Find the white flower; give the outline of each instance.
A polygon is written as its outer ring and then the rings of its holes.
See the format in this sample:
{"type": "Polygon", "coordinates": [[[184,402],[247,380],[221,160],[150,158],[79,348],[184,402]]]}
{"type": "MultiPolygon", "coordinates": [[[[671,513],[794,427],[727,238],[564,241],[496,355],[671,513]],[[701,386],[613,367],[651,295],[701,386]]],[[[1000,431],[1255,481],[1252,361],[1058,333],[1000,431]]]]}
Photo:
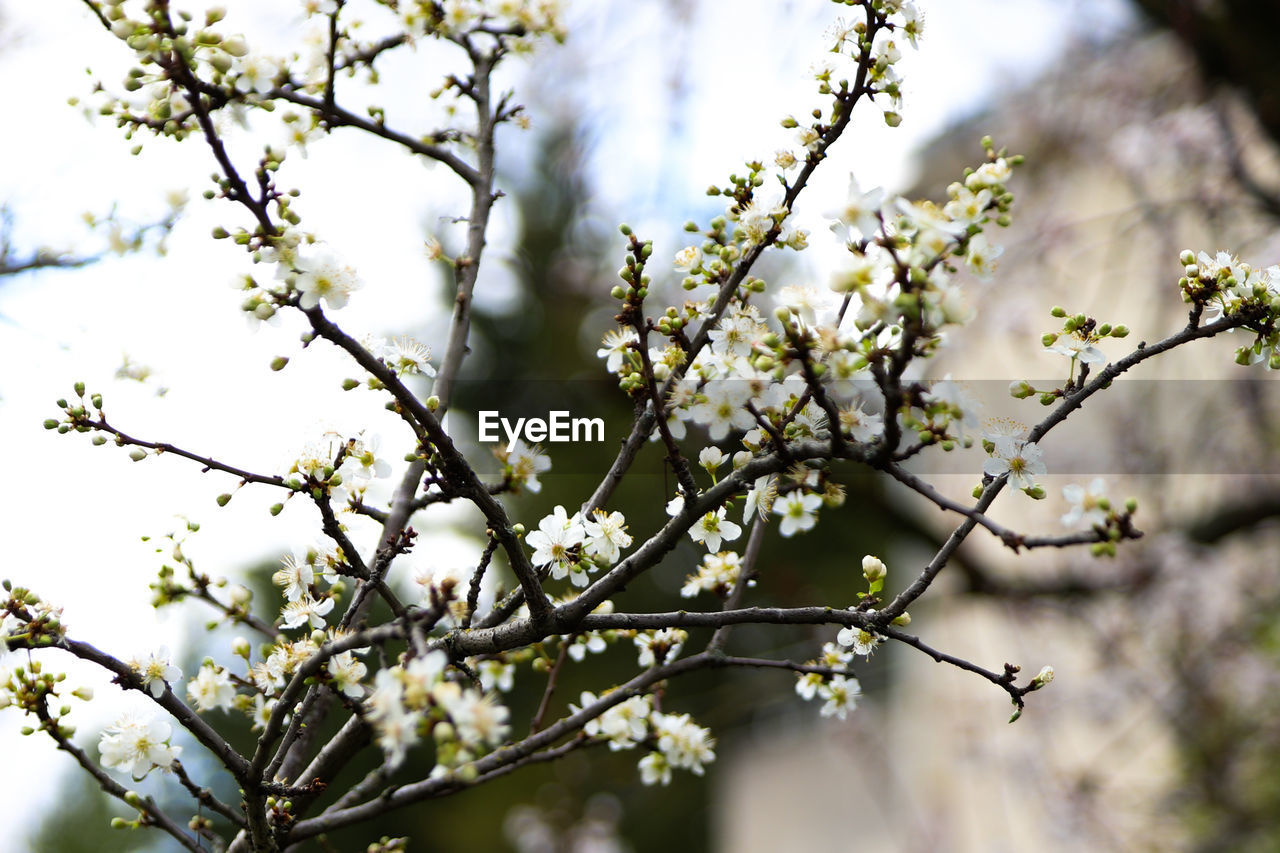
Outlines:
{"type": "Polygon", "coordinates": [[[852,264],[836,271],[829,284],[829,288],[838,293],[863,293],[866,288],[877,283],[882,278],[887,267],[882,253],[869,246],[867,253],[851,252],[852,264]]]}
{"type": "Polygon", "coordinates": [[[779,531],[783,537],[790,537],[799,532],[804,532],[813,528],[816,523],[815,513],[822,504],[822,496],[795,490],[781,497],[775,505],[775,509],[781,518],[779,531]]]}
{"type": "MultiPolygon", "coordinates": [[[[584,542],[587,534],[576,513],[571,519],[562,506],[556,506],[552,514],[543,518],[539,524],[539,529],[527,535],[527,544],[535,550],[530,560],[536,566],[552,565],[552,577],[557,579],[565,577],[576,563],[570,550],[584,542]]],[[[586,576],[582,571],[574,569],[574,583],[585,586],[586,576]],[[578,584],[579,576],[582,582],[578,584]]]]}
{"type": "Polygon", "coordinates": [[[659,783],[665,786],[669,784],[672,776],[670,766],[664,755],[658,752],[652,752],[642,758],[638,765],[641,772],[641,780],[643,784],[649,786],[659,783]]]}
{"type": "MultiPolygon", "coordinates": [[[[652,711],[650,696],[645,695],[632,697],[611,707],[599,716],[584,724],[584,732],[591,737],[608,737],[610,751],[616,751],[632,748],[647,737],[648,730],[648,719],[652,711]]],[[[599,700],[591,692],[582,692],[580,699],[581,707],[570,706],[571,712],[576,713],[595,704],[599,700]]]]}
{"type": "Polygon", "coordinates": [[[870,656],[880,641],[879,637],[871,632],[856,626],[848,626],[841,629],[837,634],[837,642],[842,646],[850,648],[855,655],[870,656]]]}
{"type": "Polygon", "coordinates": [[[363,690],[360,683],[367,673],[367,666],[354,657],[353,651],[346,651],[335,655],[328,661],[327,666],[328,671],[333,680],[333,688],[352,698],[362,698],[363,690]]]}
{"type": "Polygon", "coordinates": [[[419,711],[407,712],[403,711],[396,713],[389,713],[374,720],[374,727],[377,734],[377,743],[384,752],[388,766],[394,768],[399,766],[403,761],[408,749],[418,742],[418,728],[423,715],[419,711]]]}
{"type": "Polygon", "coordinates": [[[549,470],[552,466],[550,458],[538,447],[531,448],[525,445],[522,439],[518,437],[505,450],[500,446],[495,452],[511,470],[509,475],[513,484],[526,488],[533,493],[539,493],[542,487],[537,475],[549,470]]]}
{"type": "Polygon", "coordinates": [[[460,741],[469,745],[478,745],[484,743],[495,746],[504,741],[510,729],[508,722],[509,710],[497,702],[493,694],[481,695],[477,690],[465,689],[457,692],[449,691],[442,692],[443,704],[453,723],[460,741]]]}
{"type": "Polygon", "coordinates": [[[479,662],[475,667],[483,690],[488,693],[496,690],[502,692],[508,692],[513,689],[514,683],[515,665],[494,659],[487,659],[479,662]]]}
{"type": "Polygon", "coordinates": [[[689,536],[696,542],[704,542],[710,552],[714,553],[720,550],[721,541],[732,541],[738,538],[742,531],[740,526],[726,519],[726,511],[723,507],[705,514],[689,529],[689,536]]]}
{"type": "Polygon", "coordinates": [[[1071,527],[1084,523],[1091,527],[1106,524],[1107,512],[1100,504],[1106,501],[1105,482],[1100,478],[1096,478],[1086,487],[1075,484],[1070,484],[1063,487],[1063,496],[1071,506],[1070,510],[1061,517],[1061,524],[1071,527]]]}
{"type": "Polygon", "coordinates": [[[198,710],[207,711],[218,709],[230,709],[236,694],[236,689],[226,671],[219,667],[206,665],[201,667],[196,677],[188,684],[187,693],[189,699],[195,703],[198,710]]]}
{"type": "Polygon", "coordinates": [[[719,595],[727,595],[737,584],[741,569],[741,557],[735,552],[726,551],[715,553],[709,553],[704,556],[696,574],[690,575],[681,590],[682,597],[692,598],[702,591],[709,591],[719,595]]]}
{"type": "Polygon", "coordinates": [[[994,161],[982,165],[965,179],[965,186],[971,190],[978,190],[997,187],[1008,181],[1012,174],[1012,168],[1004,158],[1000,158],[994,161]]]}
{"type": "Polygon", "coordinates": [[[145,660],[136,658],[129,661],[130,667],[141,677],[144,687],[149,690],[153,697],[158,698],[163,694],[167,683],[175,682],[183,676],[180,668],[172,664],[166,647],[161,647],[158,653],[150,653],[145,660]]]}
{"type": "Polygon", "coordinates": [[[1046,475],[1047,469],[1042,459],[1042,451],[1035,442],[1026,442],[1002,435],[994,441],[993,455],[984,462],[983,473],[996,478],[1008,473],[1009,483],[1018,489],[1030,489],[1035,487],[1035,477],[1046,475]]]}
{"type": "Polygon", "coordinates": [[[273,59],[263,55],[250,53],[237,61],[238,73],[235,82],[235,89],[242,93],[252,93],[264,95],[270,92],[274,85],[274,81],[280,70],[277,62],[273,59]]]}
{"type": "Polygon", "coordinates": [[[701,257],[701,250],[695,246],[688,246],[681,250],[675,255],[674,262],[674,268],[679,271],[687,272],[692,270],[700,263],[701,257]]]}
{"type": "Polygon", "coordinates": [[[364,489],[373,478],[381,479],[389,477],[392,469],[389,463],[376,455],[380,445],[380,436],[373,435],[366,441],[359,439],[348,440],[346,455],[339,470],[345,483],[351,482],[357,489],[364,489]]]}
{"type": "Polygon", "coordinates": [[[665,628],[654,631],[638,633],[633,640],[639,651],[638,662],[641,667],[648,668],[666,663],[678,656],[688,635],[685,630],[677,628],[665,628]]]}
{"type": "Polygon", "coordinates": [[[600,633],[592,631],[576,635],[567,650],[568,656],[577,663],[585,659],[587,653],[598,654],[604,651],[607,647],[607,643],[600,633]]]}
{"type": "Polygon", "coordinates": [[[318,602],[309,595],[305,595],[300,599],[288,602],[282,610],[282,628],[296,628],[308,623],[313,628],[322,628],[325,624],[324,616],[334,608],[334,600],[329,597],[324,597],[318,602]]]}
{"type": "Polygon", "coordinates": [[[105,730],[98,745],[103,767],[129,771],[134,779],[141,779],[155,767],[168,769],[181,753],[181,747],[170,746],[171,725],[160,717],[145,718],[127,713],[105,730]]]}
{"type": "Polygon", "coordinates": [[[952,199],[944,207],[944,212],[954,221],[968,225],[978,223],[985,216],[985,212],[992,202],[993,195],[990,189],[982,189],[976,192],[958,185],[952,185],[952,199]]]}
{"type": "Polygon", "coordinates": [[[616,373],[621,368],[623,360],[630,348],[631,343],[638,341],[638,337],[634,329],[627,328],[619,330],[611,330],[606,333],[602,341],[602,347],[598,349],[596,355],[600,358],[607,358],[606,367],[609,372],[616,373]]]}
{"type": "Polygon", "coordinates": [[[755,245],[764,242],[770,232],[786,215],[788,211],[777,200],[755,197],[737,215],[737,229],[747,245],[755,245]]]}
{"type": "Polygon", "coordinates": [[[757,512],[762,519],[767,518],[771,510],[776,497],[776,483],[772,476],[767,475],[757,479],[746,495],[744,503],[744,523],[749,523],[757,512]]]}
{"type": "Polygon", "coordinates": [[[1003,253],[1004,249],[1000,246],[990,245],[984,234],[975,234],[969,241],[965,264],[975,276],[984,281],[990,280],[993,275],[997,265],[997,260],[1003,253]]]}
{"type": "Polygon", "coordinates": [[[812,700],[817,694],[817,690],[825,682],[823,677],[820,673],[811,672],[807,673],[799,673],[795,687],[796,693],[803,699],[807,701],[812,700]]]}
{"type": "Polygon", "coordinates": [[[841,720],[846,719],[848,713],[856,708],[857,701],[861,694],[860,684],[856,678],[848,678],[836,674],[816,688],[818,696],[826,701],[820,711],[821,716],[826,717],[835,716],[841,720]]]}
{"type": "Polygon", "coordinates": [[[385,362],[400,375],[423,375],[434,378],[436,371],[429,361],[431,352],[430,348],[407,336],[399,336],[394,338],[390,346],[386,348],[382,357],[385,362]]]}
{"type": "Polygon", "coordinates": [[[939,403],[948,407],[952,421],[952,425],[956,427],[958,436],[963,439],[969,432],[977,430],[980,425],[980,413],[982,405],[961,383],[951,380],[949,373],[944,379],[935,383],[926,394],[926,399],[932,403],[939,403]]]}
{"type": "Polygon", "coordinates": [[[606,513],[603,509],[596,509],[594,513],[595,521],[583,521],[583,526],[587,539],[585,549],[588,555],[601,557],[610,565],[616,562],[620,555],[620,549],[628,547],[632,544],[632,537],[626,533],[625,517],[619,512],[606,513]]]}
{"type": "Polygon", "coordinates": [[[839,410],[839,421],[842,431],[855,441],[862,442],[870,442],[883,433],[883,420],[881,415],[866,412],[859,404],[854,404],[849,407],[839,410]]]}
{"type": "Polygon", "coordinates": [[[750,388],[744,382],[717,381],[707,384],[704,395],[705,401],[694,406],[690,411],[690,416],[695,422],[708,428],[708,434],[713,441],[718,441],[726,437],[731,427],[746,431],[755,425],[755,419],[744,407],[750,398],[750,388]]]}
{"type": "Polygon", "coordinates": [[[361,287],[361,283],[352,268],[339,262],[332,252],[320,248],[307,255],[301,254],[294,260],[293,265],[298,274],[295,279],[295,286],[301,294],[300,305],[303,309],[314,309],[323,298],[330,309],[339,309],[347,303],[350,294],[361,287]]]}
{"type": "Polygon", "coordinates": [[[675,715],[655,712],[650,716],[650,724],[657,736],[658,748],[669,767],[688,769],[696,775],[704,775],[703,765],[715,760],[714,746],[715,742],[708,730],[695,724],[688,714],[675,715]]]}
{"type": "Polygon", "coordinates": [[[879,211],[884,199],[884,190],[878,187],[866,192],[862,192],[855,177],[851,174],[849,179],[848,196],[844,205],[824,213],[824,218],[840,220],[831,227],[838,233],[842,225],[848,229],[847,239],[854,241],[854,233],[869,240],[880,226],[879,211]]]}
{"type": "Polygon", "coordinates": [[[1054,344],[1048,347],[1048,351],[1077,359],[1086,364],[1105,364],[1107,359],[1104,353],[1092,344],[1096,343],[1096,338],[1083,336],[1076,332],[1061,335],[1054,344]]]}
{"type": "Polygon", "coordinates": [[[815,327],[820,313],[825,311],[830,306],[830,296],[814,288],[806,286],[789,285],[781,288],[775,296],[776,303],[787,308],[809,328],[815,327]]]}
{"type": "Polygon", "coordinates": [[[713,473],[723,464],[726,458],[723,452],[717,447],[713,445],[703,448],[699,453],[698,460],[700,465],[704,468],[713,473]]]}
{"type": "Polygon", "coordinates": [[[289,601],[296,601],[310,594],[310,588],[315,581],[313,565],[295,555],[286,555],[283,559],[283,566],[272,575],[273,583],[284,588],[284,596],[289,601]]]}

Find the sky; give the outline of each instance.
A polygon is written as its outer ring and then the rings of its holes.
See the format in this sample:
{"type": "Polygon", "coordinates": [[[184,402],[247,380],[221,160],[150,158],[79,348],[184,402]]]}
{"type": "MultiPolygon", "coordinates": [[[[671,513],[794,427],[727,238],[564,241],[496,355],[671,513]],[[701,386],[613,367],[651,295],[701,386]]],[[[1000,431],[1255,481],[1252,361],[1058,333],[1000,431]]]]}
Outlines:
{"type": "MultiPolygon", "coordinates": [[[[115,127],[83,116],[95,78],[117,91],[129,56],[77,2],[0,3],[0,71],[8,117],[0,136],[0,195],[16,216],[15,245],[92,249],[101,242],[79,222],[83,212],[145,222],[164,215],[167,193],[182,192],[192,199],[162,258],[149,253],[107,259],[83,270],[22,276],[0,282],[0,434],[8,440],[10,488],[0,491],[0,518],[9,531],[1,575],[31,586],[60,606],[74,635],[123,657],[165,645],[182,652],[191,623],[152,611],[146,587],[160,564],[153,538],[194,519],[202,527],[183,547],[206,572],[234,579],[250,563],[273,560],[319,533],[309,507],[290,507],[274,520],[266,510],[277,496],[248,488],[219,510],[213,498],[235,486],[234,479],[170,457],[133,462],[118,447],[91,447],[87,436],[59,436],[40,427],[78,380],[104,395],[111,422],[136,437],[169,441],[255,471],[280,472],[306,441],[328,430],[379,433],[392,460],[408,449],[398,423],[373,395],[341,392],[341,379],[360,374],[335,352],[316,346],[301,353],[296,319],[252,331],[241,316],[231,281],[252,268],[229,242],[208,239],[212,226],[239,224],[234,210],[199,198],[213,164],[203,146],[151,140],[137,158],[115,127]],[[145,383],[114,378],[125,357],[155,371],[145,383]],[[279,374],[266,367],[279,354],[293,359],[279,374]]],[[[506,80],[528,96],[534,133],[570,113],[590,129],[588,163],[597,208],[639,225],[679,223],[707,207],[703,189],[752,157],[766,159],[791,139],[778,120],[813,103],[806,70],[822,52],[822,33],[841,7],[811,2],[635,3],[571,1],[569,42],[513,63],[506,80]]],[[[1075,39],[1104,37],[1128,20],[1120,0],[920,0],[928,26],[920,47],[899,66],[907,82],[904,124],[891,132],[873,109],[863,113],[816,185],[805,214],[822,229],[820,212],[842,199],[850,170],[867,186],[901,187],[911,182],[913,150],[955,120],[1030,79],[1075,39]]],[[[438,283],[423,250],[424,228],[448,235],[441,214],[462,205],[463,197],[443,169],[427,169],[349,132],[313,144],[306,159],[288,160],[282,179],[301,188],[305,222],[357,268],[366,284],[338,318],[354,333],[415,334],[432,344],[438,283]]],[[[233,2],[224,29],[246,31],[252,47],[278,53],[296,34],[300,17],[291,1],[233,2]]],[[[387,102],[408,114],[443,63],[423,47],[386,66],[387,102]]],[[[19,738],[20,716],[0,711],[0,738],[15,766],[61,767],[49,744],[19,738]]],[[[83,743],[121,707],[119,691],[97,678],[98,698],[77,714],[83,743]]],[[[0,801],[31,803],[33,814],[55,791],[7,773],[0,778],[0,801]]],[[[233,137],[233,153],[244,163],[273,131],[259,126],[233,137]]],[[[454,537],[433,555],[439,565],[466,556],[467,540],[454,537]]],[[[498,204],[494,256],[500,258],[512,214],[498,204]]],[[[501,264],[494,263],[480,287],[503,292],[501,264]]],[[[521,144],[517,139],[500,167],[519,172],[521,144]]]]}

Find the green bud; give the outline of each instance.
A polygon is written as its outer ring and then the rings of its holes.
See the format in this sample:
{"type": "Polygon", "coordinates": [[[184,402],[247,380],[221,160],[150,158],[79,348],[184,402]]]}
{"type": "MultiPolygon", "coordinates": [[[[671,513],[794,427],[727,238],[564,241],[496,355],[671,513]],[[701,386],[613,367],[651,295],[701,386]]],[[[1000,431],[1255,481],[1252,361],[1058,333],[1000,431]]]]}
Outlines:
{"type": "Polygon", "coordinates": [[[1137,512],[1138,506],[1138,502],[1136,498],[1130,497],[1125,501],[1125,509],[1127,513],[1131,515],[1137,512]]]}
{"type": "Polygon", "coordinates": [[[1190,265],[1196,261],[1196,256],[1193,250],[1189,249],[1183,249],[1178,260],[1184,265],[1190,265]]]}
{"type": "Polygon", "coordinates": [[[75,392],[79,397],[83,397],[85,392],[85,386],[84,382],[79,381],[74,384],[74,388],[75,392]]]}
{"type": "Polygon", "coordinates": [[[1107,324],[1103,323],[1098,329],[1097,332],[1099,336],[1104,337],[1109,336],[1113,328],[1111,324],[1107,324]]]}
{"type": "Polygon", "coordinates": [[[1066,317],[1066,310],[1059,306],[1054,306],[1050,312],[1051,316],[1061,319],[1066,317]]]}
{"type": "Polygon", "coordinates": [[[1042,336],[1041,342],[1044,347],[1049,347],[1055,344],[1060,335],[1053,333],[1047,333],[1042,336]]]}
{"type": "Polygon", "coordinates": [[[1131,330],[1125,325],[1121,324],[1113,327],[1110,332],[1110,336],[1114,338],[1124,338],[1128,336],[1131,330]]]}
{"type": "Polygon", "coordinates": [[[440,398],[436,395],[432,395],[427,399],[426,404],[429,411],[434,412],[438,410],[441,403],[440,398]]]}
{"type": "Polygon", "coordinates": [[[284,507],[283,503],[277,503],[272,505],[269,509],[269,511],[272,516],[276,516],[280,514],[284,507]]]}
{"type": "Polygon", "coordinates": [[[634,233],[632,229],[627,223],[621,223],[619,226],[620,233],[624,236],[630,236],[634,233]]]}
{"type": "Polygon", "coordinates": [[[50,430],[55,429],[59,426],[59,421],[52,419],[47,419],[43,421],[43,425],[46,430],[50,430]]]}
{"type": "Polygon", "coordinates": [[[1046,491],[1041,485],[1036,485],[1031,488],[1025,489],[1023,491],[1027,496],[1037,500],[1043,500],[1046,496],[1046,491]]]}
{"type": "Polygon", "coordinates": [[[1041,394],[1039,401],[1042,405],[1047,406],[1053,405],[1057,398],[1053,393],[1046,392],[1041,394]]]}
{"type": "Polygon", "coordinates": [[[232,498],[232,494],[228,493],[224,493],[219,495],[216,499],[217,504],[221,507],[226,506],[232,498]]]}
{"type": "Polygon", "coordinates": [[[351,378],[343,380],[341,388],[342,387],[344,391],[351,391],[359,386],[359,381],[351,378]]]}
{"type": "Polygon", "coordinates": [[[283,369],[289,362],[289,357],[279,356],[272,360],[271,365],[270,363],[271,370],[277,372],[283,369]]]}

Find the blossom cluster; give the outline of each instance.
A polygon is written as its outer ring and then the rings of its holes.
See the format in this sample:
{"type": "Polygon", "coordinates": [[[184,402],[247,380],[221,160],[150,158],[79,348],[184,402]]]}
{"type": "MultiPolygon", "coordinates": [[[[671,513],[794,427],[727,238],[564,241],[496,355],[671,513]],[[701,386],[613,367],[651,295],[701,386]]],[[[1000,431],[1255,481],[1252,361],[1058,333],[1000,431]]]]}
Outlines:
{"type": "Polygon", "coordinates": [[[596,509],[587,520],[579,512],[570,517],[562,506],[556,506],[552,514],[543,518],[539,523],[538,529],[529,534],[526,541],[533,550],[531,560],[534,566],[545,568],[553,579],[569,578],[574,586],[585,587],[591,573],[614,564],[620,559],[622,549],[632,545],[632,537],[627,532],[626,520],[622,513],[596,509]]]}
{"type": "Polygon", "coordinates": [[[374,689],[367,699],[368,719],[373,723],[378,742],[391,766],[399,766],[408,751],[428,734],[433,737],[436,749],[436,765],[432,775],[441,775],[466,764],[485,751],[504,742],[509,731],[508,709],[497,701],[494,693],[485,693],[446,678],[448,659],[443,651],[436,650],[379,671],[375,678],[374,689]]]}
{"type": "MultiPolygon", "coordinates": [[[[642,783],[647,785],[671,783],[673,769],[687,770],[697,775],[703,775],[705,766],[715,760],[715,741],[708,730],[696,724],[689,714],[668,714],[655,709],[651,696],[637,695],[612,705],[602,713],[586,722],[584,732],[589,737],[603,739],[613,751],[631,749],[643,744],[652,748],[639,762],[642,783]]],[[[571,712],[578,713],[595,705],[602,698],[585,691],[581,694],[578,706],[570,705],[571,712]]]]}

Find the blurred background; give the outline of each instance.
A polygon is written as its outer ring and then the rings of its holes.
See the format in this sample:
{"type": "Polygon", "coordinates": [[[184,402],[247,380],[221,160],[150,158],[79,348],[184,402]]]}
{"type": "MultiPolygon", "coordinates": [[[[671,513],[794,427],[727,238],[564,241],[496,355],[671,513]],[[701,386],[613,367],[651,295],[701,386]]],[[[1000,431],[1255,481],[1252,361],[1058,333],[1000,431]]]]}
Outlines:
{"type": "MultiPolygon", "coordinates": [[[[669,789],[640,786],[633,753],[581,755],[390,816],[375,832],[412,837],[411,850],[648,851],[676,842],[692,852],[827,848],[894,851],[1107,850],[1267,851],[1280,848],[1280,610],[1276,398],[1268,375],[1233,365],[1231,340],[1206,342],[1152,362],[1113,391],[1123,404],[1089,411],[1089,431],[1054,433],[1046,502],[1006,496],[995,507],[1001,522],[1036,532],[1061,532],[1061,485],[1102,477],[1112,498],[1139,497],[1145,538],[1102,562],[1078,551],[1015,556],[976,534],[912,617],[925,641],[988,667],[1054,665],[1059,677],[1012,727],[1004,692],[905,649],[885,647],[858,669],[865,701],[846,722],[820,720],[783,674],[721,674],[671,686],[667,701],[715,731],[718,759],[706,778],[678,777],[669,789]]],[[[221,510],[213,499],[235,483],[167,458],[131,463],[124,454],[40,429],[78,379],[104,394],[113,423],[139,437],[170,441],[253,470],[276,471],[325,430],[380,432],[390,460],[409,448],[377,398],[339,390],[352,368],[334,352],[300,348],[298,323],[248,330],[230,285],[250,264],[209,229],[238,222],[227,208],[199,200],[212,164],[198,142],[146,141],[140,157],[112,126],[83,117],[95,78],[117,91],[129,58],[76,3],[0,4],[0,79],[8,84],[0,179],[0,434],[9,440],[10,487],[0,492],[7,548],[1,572],[61,605],[73,634],[122,657],[168,645],[191,674],[206,653],[225,658],[234,630],[205,631],[210,612],[150,608],[148,586],[178,536],[200,570],[248,585],[270,607],[269,575],[289,548],[315,541],[317,526],[305,507],[269,517],[274,496],[245,489],[221,510]],[[293,360],[280,374],[265,369],[280,354],[293,360]]],[[[1180,249],[1230,250],[1259,267],[1280,261],[1280,14],[1240,0],[933,0],[920,50],[905,57],[905,123],[891,132],[872,109],[856,119],[795,216],[814,233],[812,249],[759,273],[772,283],[824,283],[839,247],[822,220],[856,174],[861,185],[935,198],[979,156],[984,133],[1029,159],[1014,179],[1018,200],[995,281],[968,288],[977,315],[931,369],[961,380],[994,405],[1011,379],[1060,379],[1062,361],[1039,346],[1055,303],[1134,329],[1126,343],[1162,338],[1185,322],[1176,287],[1180,249]]],[[[469,388],[542,408],[543,382],[626,419],[593,352],[612,321],[608,293],[624,250],[615,226],[626,220],[666,258],[684,245],[680,224],[721,212],[703,188],[791,141],[778,120],[815,105],[807,72],[841,6],[810,2],[568,2],[569,40],[510,63],[503,73],[532,118],[532,129],[499,136],[500,201],[478,291],[469,388]]],[[[459,246],[465,194],[451,179],[349,132],[337,132],[286,163],[282,180],[301,189],[303,222],[357,267],[366,284],[339,317],[348,330],[440,341],[450,294],[423,241],[459,246]]],[[[900,583],[949,532],[948,518],[855,471],[845,478],[850,501],[810,535],[766,544],[756,599],[792,605],[853,600],[848,571],[865,552],[882,555],[900,583]]],[[[20,736],[21,718],[0,712],[0,736],[11,766],[0,787],[20,850],[164,850],[161,840],[105,829],[116,810],[51,745],[20,736]]],[[[422,537],[401,578],[473,565],[482,530],[468,513],[439,512],[416,523],[422,537]]],[[[608,450],[558,445],[542,492],[514,500],[514,514],[529,524],[558,504],[579,505],[608,450]]],[[[455,59],[425,43],[386,64],[379,99],[410,115],[455,59]]],[[[246,31],[251,47],[284,56],[304,37],[300,3],[232,4],[226,29],[246,31]]],[[[651,451],[618,499],[636,533],[655,528],[672,487],[651,451]]],[[[627,593],[629,607],[671,607],[698,554],[684,547],[627,593]]],[[[633,653],[620,647],[573,668],[557,695],[558,705],[611,684],[633,653]]],[[[737,650],[810,658],[827,633],[740,628],[737,650]]],[[[68,669],[98,693],[75,717],[85,745],[131,700],[95,673],[68,669]]],[[[531,717],[544,681],[524,668],[509,699],[516,722],[531,717]]],[[[230,137],[243,160],[280,135],[278,127],[256,119],[230,137]]],[[[966,474],[939,474],[940,488],[961,497],[973,487],[980,461],[966,474]]],[[[330,850],[364,849],[367,830],[329,838],[330,850]]],[[[181,803],[157,773],[146,789],[181,803]]],[[[1029,400],[1013,415],[1032,423],[1042,411],[1029,400]]],[[[459,417],[483,401],[460,399],[459,417]]]]}

